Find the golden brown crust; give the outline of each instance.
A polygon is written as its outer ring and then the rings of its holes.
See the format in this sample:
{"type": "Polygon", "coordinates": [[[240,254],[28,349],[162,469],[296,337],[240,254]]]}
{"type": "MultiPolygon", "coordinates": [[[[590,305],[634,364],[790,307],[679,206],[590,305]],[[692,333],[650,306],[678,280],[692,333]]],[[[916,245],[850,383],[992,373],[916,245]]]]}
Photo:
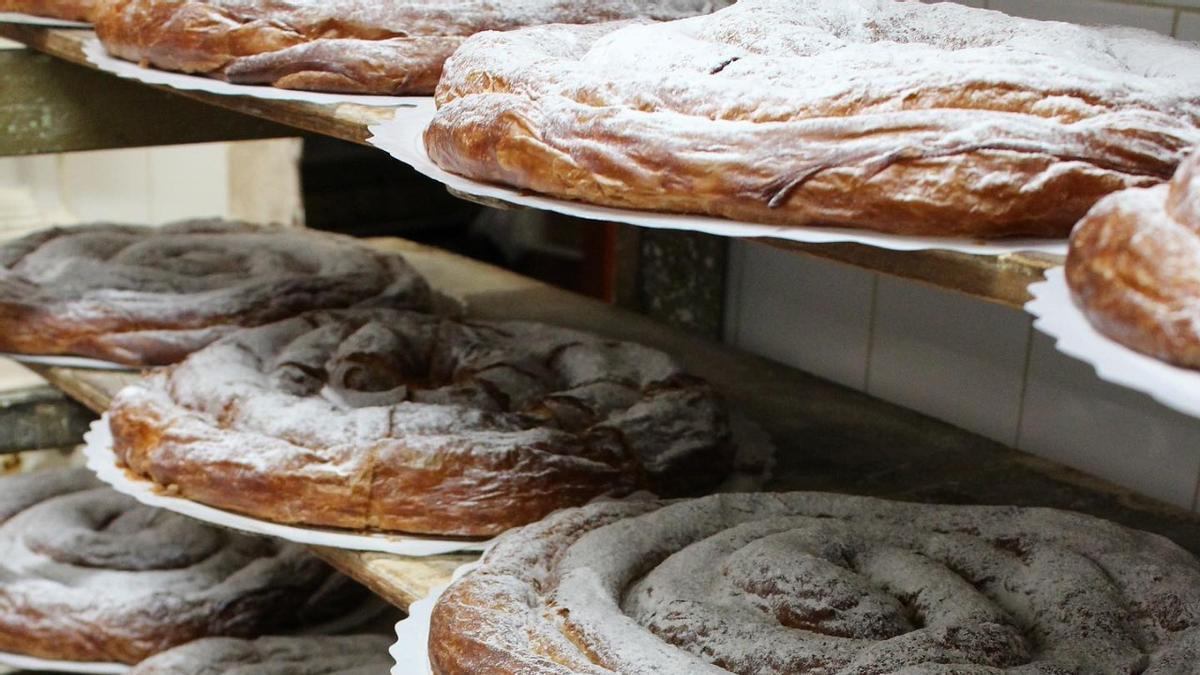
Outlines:
{"type": "Polygon", "coordinates": [[[98,0],[0,0],[0,12],[15,12],[58,19],[92,23],[95,19],[95,14],[98,10],[98,0]]]}
{"type": "Polygon", "coordinates": [[[80,469],[7,478],[0,485],[0,651],[66,661],[135,663],[164,650],[209,636],[253,637],[335,618],[362,601],[362,590],[327,567],[301,547],[248,537],[140,504],[96,483],[89,470],[80,469]]]}
{"type": "Polygon", "coordinates": [[[724,404],[708,384],[687,376],[664,354],[633,344],[612,342],[562,328],[517,322],[461,322],[420,314],[380,309],[309,313],[291,320],[237,333],[119,393],[109,415],[118,460],[133,472],[196,501],[282,523],[456,536],[492,535],[594,497],[650,489],[667,494],[693,494],[714,486],[731,471],[733,443],[724,404]]]}
{"type": "Polygon", "coordinates": [[[244,224],[219,221],[189,221],[157,228],[114,225],[98,225],[46,230],[0,245],[0,351],[37,355],[71,355],[91,357],[134,366],[173,364],[194,350],[242,326],[260,325],[314,309],[362,304],[418,308],[429,307],[429,287],[398,254],[376,251],[345,237],[304,230],[283,233],[244,224]]]}
{"type": "Polygon", "coordinates": [[[422,0],[400,3],[381,3],[364,0],[293,0],[289,2],[245,0],[113,0],[97,13],[96,32],[108,51],[118,57],[157,68],[209,75],[242,84],[268,84],[283,88],[348,93],[400,95],[433,93],[445,60],[467,35],[486,30],[504,30],[531,23],[562,21],[579,23],[642,16],[669,18],[692,15],[725,4],[725,0],[674,0],[668,4],[650,0],[523,0],[501,3],[473,0],[422,0]]]}
{"type": "Polygon", "coordinates": [[[748,0],[708,16],[653,25],[545,26],[471,36],[447,63],[437,94],[439,109],[424,137],[429,156],[441,167],[470,178],[607,206],[708,215],[771,224],[863,227],[898,234],[978,236],[1062,236],[1099,198],[1118,189],[1156,184],[1170,175],[1188,147],[1200,141],[1200,80],[1194,67],[1200,51],[1162,38],[1017,19],[957,5],[829,0],[748,0]]]}
{"type": "Polygon", "coordinates": [[[1200,641],[1200,561],[1167,539],[1086,516],[1052,509],[912,504],[842,495],[812,493],[724,494],[687,501],[601,502],[562,511],[501,538],[476,568],[439,597],[430,618],[429,655],[435,675],[484,672],[499,675],[595,675],[847,673],[910,673],[1043,675],[1189,672],[1200,641]]]}
{"type": "Polygon", "coordinates": [[[1185,162],[1169,185],[1117,193],[1097,204],[1074,230],[1066,266],[1066,277],[1075,301],[1099,332],[1131,348],[1182,367],[1200,368],[1200,151],[1185,162]]]}

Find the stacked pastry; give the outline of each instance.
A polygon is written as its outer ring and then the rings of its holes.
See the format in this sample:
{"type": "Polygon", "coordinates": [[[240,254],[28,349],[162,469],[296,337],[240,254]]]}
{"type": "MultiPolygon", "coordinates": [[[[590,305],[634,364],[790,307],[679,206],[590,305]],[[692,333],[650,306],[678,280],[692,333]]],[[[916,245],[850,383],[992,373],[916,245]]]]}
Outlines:
{"type": "Polygon", "coordinates": [[[1099,203],[1073,231],[1065,274],[1075,301],[1100,332],[1133,349],[1182,367],[1200,368],[1200,150],[1186,161],[1169,184],[1117,193],[1099,203]]]}
{"type": "Polygon", "coordinates": [[[653,500],[599,503],[564,511],[503,538],[485,557],[480,567],[451,587],[434,607],[429,648],[435,674],[601,675],[820,673],[859,674],[1053,675],[1194,674],[1200,659],[1200,561],[1165,539],[1086,516],[1046,509],[908,504],[824,493],[723,495],[679,502],[653,500]]]}
{"type": "Polygon", "coordinates": [[[472,33],[546,23],[587,23],[641,17],[665,20],[695,15],[729,4],[733,0],[521,0],[513,3],[484,0],[419,0],[400,3],[357,0],[301,0],[267,3],[256,0],[108,0],[98,12],[96,31],[109,52],[118,57],[163,69],[210,75],[240,84],[267,84],[290,89],[377,94],[430,94],[434,89],[446,58],[472,33]]]}
{"type": "Polygon", "coordinates": [[[0,0],[0,12],[14,12],[71,21],[88,22],[94,21],[98,7],[102,0],[0,0]]]}
{"type": "Polygon", "coordinates": [[[145,506],[100,484],[85,470],[64,470],[0,479],[0,651],[60,661],[101,662],[135,664],[158,653],[195,640],[212,637],[251,638],[337,618],[363,601],[365,592],[297,546],[244,536],[145,506]]]}
{"type": "Polygon", "coordinates": [[[191,352],[244,326],[254,326],[294,316],[310,309],[370,306],[428,309],[431,294],[426,283],[401,256],[365,247],[349,238],[305,230],[280,231],[241,223],[210,220],[182,222],[160,228],[120,225],[95,225],[42,231],[0,246],[0,351],[34,355],[81,355],[136,366],[172,364],[191,352]]]}
{"type": "Polygon", "coordinates": [[[1100,197],[1123,188],[1150,186],[1169,178],[1189,147],[1200,144],[1200,49],[1146,32],[1026,20],[948,2],[933,4],[884,0],[744,0],[710,15],[659,23],[614,23],[580,26],[551,25],[473,36],[448,60],[437,90],[438,113],[424,136],[429,155],[439,166],[463,176],[600,205],[719,216],[736,220],[794,225],[827,224],[905,234],[998,237],[1018,235],[1063,237],[1100,197]]]}

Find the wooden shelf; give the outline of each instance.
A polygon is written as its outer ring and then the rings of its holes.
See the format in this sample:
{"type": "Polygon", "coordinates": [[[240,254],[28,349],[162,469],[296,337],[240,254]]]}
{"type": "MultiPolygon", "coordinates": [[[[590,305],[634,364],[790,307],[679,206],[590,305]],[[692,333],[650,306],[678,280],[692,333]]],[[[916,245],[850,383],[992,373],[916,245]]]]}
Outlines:
{"type": "MultiPolygon", "coordinates": [[[[1018,255],[997,257],[973,256],[942,251],[898,252],[854,244],[809,245],[777,240],[761,240],[770,245],[886,274],[915,280],[1019,309],[1029,300],[1026,289],[1029,284],[1041,279],[1045,270],[1062,262],[1061,258],[1018,255]]],[[[365,145],[369,125],[389,119],[392,112],[386,108],[373,108],[349,104],[324,106],[298,102],[272,101],[163,89],[182,97],[307,132],[325,135],[365,145]]],[[[15,24],[0,24],[0,36],[21,42],[34,49],[82,66],[102,81],[111,82],[113,76],[97,72],[83,57],[80,45],[94,33],[84,30],[45,29],[15,24]]],[[[136,109],[138,119],[157,119],[166,127],[164,133],[174,129],[181,140],[160,142],[186,142],[185,132],[195,134],[195,124],[172,124],[181,114],[164,104],[157,106],[131,100],[128,107],[136,109]]],[[[117,107],[119,96],[106,96],[99,102],[82,101],[81,105],[117,107]]],[[[228,122],[230,139],[255,132],[228,122]]],[[[60,146],[49,145],[41,148],[26,148],[25,152],[56,152],[60,146]]],[[[81,133],[76,133],[74,142],[84,144],[90,141],[81,133]]],[[[487,200],[475,200],[490,206],[501,207],[506,205],[487,200]]],[[[94,132],[107,134],[112,128],[105,127],[94,132]]],[[[10,139],[6,147],[11,154],[14,141],[10,139]]],[[[148,85],[133,85],[153,89],[148,85]]]]}
{"type": "MultiPolygon", "coordinates": [[[[1200,515],[1154,501],[1064,467],[1019,452],[957,428],[817,378],[662,325],[647,318],[439,250],[394,239],[371,240],[376,247],[401,252],[451,304],[472,318],[540,320],[588,330],[616,339],[637,340],[675,355],[689,370],[712,381],[734,406],[770,432],[778,447],[778,465],[768,489],[829,491],[944,503],[1011,504],[1075,509],[1167,536],[1194,553],[1200,554],[1200,515]]],[[[323,549],[316,552],[402,609],[446,580],[455,567],[470,559],[467,555],[419,559],[323,549]]],[[[54,384],[96,411],[105,409],[111,397],[132,375],[44,367],[40,372],[54,384]]]]}

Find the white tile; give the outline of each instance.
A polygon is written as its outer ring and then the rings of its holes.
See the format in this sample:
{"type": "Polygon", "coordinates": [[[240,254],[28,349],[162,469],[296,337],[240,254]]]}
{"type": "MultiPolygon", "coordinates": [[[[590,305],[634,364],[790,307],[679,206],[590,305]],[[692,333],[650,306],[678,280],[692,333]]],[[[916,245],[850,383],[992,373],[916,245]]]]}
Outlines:
{"type": "Polygon", "coordinates": [[[1101,381],[1089,365],[1058,353],[1051,339],[1039,333],[1034,338],[1020,440],[1022,449],[1106,479],[1154,498],[1186,508],[1192,508],[1200,475],[1200,420],[1176,413],[1156,403],[1147,396],[1101,381]]]}
{"type": "Polygon", "coordinates": [[[865,381],[874,275],[862,270],[748,242],[734,241],[731,250],[731,269],[727,309],[727,340],[744,349],[853,388],[862,389],[865,381]]]}
{"type": "Polygon", "coordinates": [[[868,377],[870,394],[946,421],[1011,446],[1016,440],[1030,321],[1022,312],[975,300],[963,295],[893,278],[881,277],[876,302],[873,342],[868,377]]]}
{"type": "Polygon", "coordinates": [[[1046,20],[1057,20],[1089,25],[1122,25],[1143,28],[1170,35],[1174,21],[1175,9],[1111,2],[1101,0],[990,0],[989,8],[1013,15],[1046,20]]]}
{"type": "Polygon", "coordinates": [[[149,222],[159,224],[187,218],[206,217],[223,217],[229,214],[229,172],[228,145],[224,143],[201,144],[152,148],[148,151],[149,173],[149,190],[146,196],[149,201],[149,222]]]}
{"type": "Polygon", "coordinates": [[[1200,12],[1181,12],[1179,20],[1176,29],[1176,37],[1182,40],[1200,42],[1200,12]]]}
{"type": "Polygon", "coordinates": [[[60,156],[61,195],[68,209],[79,217],[82,222],[103,221],[146,223],[149,219],[149,198],[148,151],[144,149],[117,150],[73,153],[60,156]]]}

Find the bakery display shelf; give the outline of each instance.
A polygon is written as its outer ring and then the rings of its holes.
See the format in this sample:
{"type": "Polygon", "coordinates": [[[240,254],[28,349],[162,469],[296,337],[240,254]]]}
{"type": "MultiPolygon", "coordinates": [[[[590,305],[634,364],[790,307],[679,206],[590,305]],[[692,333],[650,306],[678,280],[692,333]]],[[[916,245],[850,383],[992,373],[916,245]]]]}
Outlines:
{"type": "MultiPolygon", "coordinates": [[[[832,260],[870,270],[915,280],[1017,308],[1030,299],[1025,289],[1030,283],[1040,280],[1046,268],[1061,264],[1061,259],[1027,254],[1000,256],[978,256],[932,250],[908,252],[885,250],[859,244],[803,244],[767,238],[766,243],[803,254],[832,260]]],[[[179,96],[302,130],[363,144],[370,134],[368,127],[391,117],[390,109],[352,105],[324,106],[292,101],[275,101],[174,90],[170,90],[179,96]]],[[[94,33],[84,30],[45,29],[24,25],[0,24],[0,36],[21,42],[34,49],[94,70],[83,55],[82,46],[94,33]]],[[[494,200],[455,194],[496,208],[520,208],[494,200]]],[[[124,109],[117,101],[110,101],[110,109],[124,109]]],[[[113,76],[101,74],[109,82],[113,76]]],[[[150,85],[135,85],[153,89],[150,85]]]]}
{"type": "MultiPolygon", "coordinates": [[[[1079,510],[1167,536],[1191,551],[1200,554],[1200,515],[1151,500],[1059,465],[1027,455],[946,424],[806,374],[663,325],[648,318],[443,251],[395,239],[375,239],[372,245],[401,252],[447,299],[473,318],[539,320],[591,331],[613,338],[635,340],[675,355],[688,369],[713,381],[733,405],[770,433],[778,448],[778,463],[767,489],[832,491],[936,502],[1038,505],[1079,510]]],[[[317,549],[318,554],[402,608],[448,579],[452,570],[471,558],[463,555],[415,559],[387,555],[317,549]]],[[[49,381],[94,410],[104,410],[113,394],[134,375],[44,367],[38,369],[49,381]]]]}

